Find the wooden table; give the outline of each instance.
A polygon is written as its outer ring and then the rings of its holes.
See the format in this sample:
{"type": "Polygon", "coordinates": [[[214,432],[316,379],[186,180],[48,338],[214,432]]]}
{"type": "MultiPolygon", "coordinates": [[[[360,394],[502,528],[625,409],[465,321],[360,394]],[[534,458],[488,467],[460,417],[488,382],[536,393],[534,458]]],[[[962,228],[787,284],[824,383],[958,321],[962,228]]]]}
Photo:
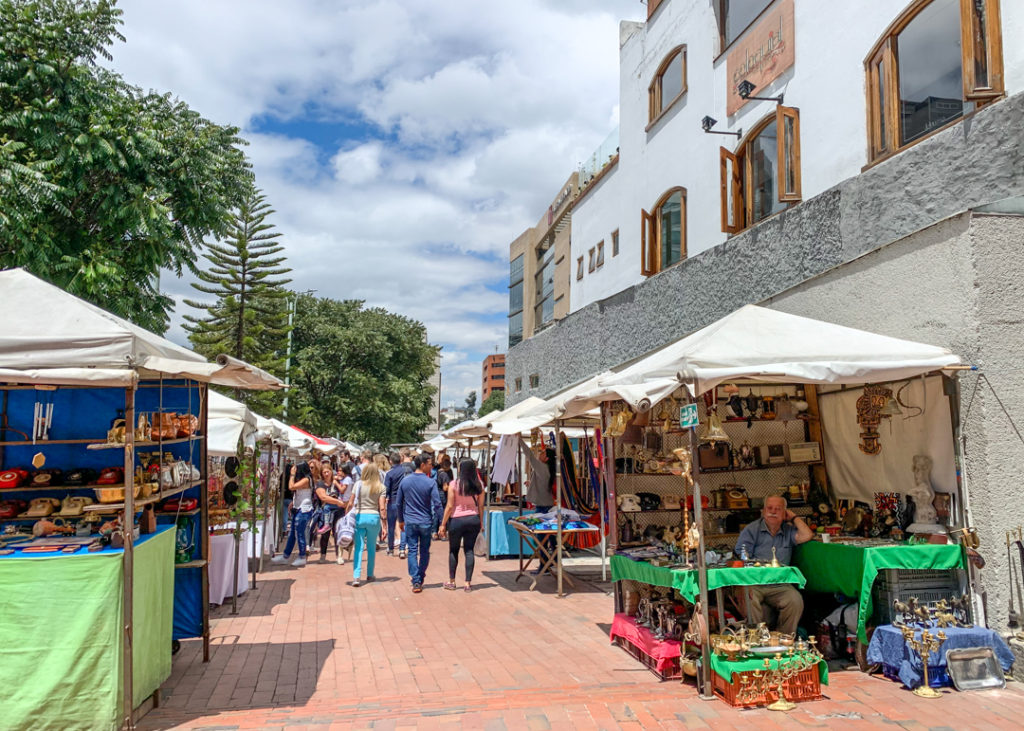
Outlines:
{"type": "MultiPolygon", "coordinates": [[[[525,559],[521,558],[519,572],[515,580],[518,581],[525,573],[535,558],[541,565],[529,588],[531,591],[535,588],[540,577],[546,573],[557,579],[557,564],[558,554],[557,545],[558,529],[536,529],[513,520],[507,524],[518,531],[526,545],[532,549],[531,555],[525,559]],[[551,537],[555,538],[553,545],[547,539],[551,537]]],[[[563,528],[561,532],[562,536],[583,533],[592,530],[600,530],[596,525],[590,528],[563,528]]],[[[575,588],[575,584],[569,575],[563,572],[563,578],[571,587],[575,588]]]]}

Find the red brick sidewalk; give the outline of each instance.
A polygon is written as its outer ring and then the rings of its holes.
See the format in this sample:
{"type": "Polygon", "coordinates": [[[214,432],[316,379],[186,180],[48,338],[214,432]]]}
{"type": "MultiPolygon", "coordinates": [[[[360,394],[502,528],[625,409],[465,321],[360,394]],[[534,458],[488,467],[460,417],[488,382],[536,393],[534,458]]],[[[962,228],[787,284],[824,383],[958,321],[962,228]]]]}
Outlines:
{"type": "Polygon", "coordinates": [[[660,681],[607,641],[612,602],[606,586],[580,582],[580,589],[561,600],[553,595],[553,581],[544,578],[535,592],[527,591],[528,581],[513,582],[517,561],[477,561],[477,585],[472,593],[442,591],[441,584],[447,573],[447,546],[435,545],[425,592],[411,594],[404,561],[378,554],[377,583],[351,588],[351,566],[311,564],[302,569],[275,567],[259,576],[258,588],[240,597],[238,616],[231,616],[229,604],[214,611],[212,659],[201,663],[201,642],[187,641],[175,658],[171,678],[163,685],[163,704],[144,718],[140,728],[254,729],[301,728],[638,729],[658,728],[775,729],[796,727],[942,729],[1022,728],[1024,692],[1013,684],[1006,690],[969,694],[950,692],[938,700],[919,699],[892,682],[854,672],[832,673],[826,700],[802,704],[788,715],[762,710],[736,711],[721,702],[699,700],[692,686],[660,681]]]}

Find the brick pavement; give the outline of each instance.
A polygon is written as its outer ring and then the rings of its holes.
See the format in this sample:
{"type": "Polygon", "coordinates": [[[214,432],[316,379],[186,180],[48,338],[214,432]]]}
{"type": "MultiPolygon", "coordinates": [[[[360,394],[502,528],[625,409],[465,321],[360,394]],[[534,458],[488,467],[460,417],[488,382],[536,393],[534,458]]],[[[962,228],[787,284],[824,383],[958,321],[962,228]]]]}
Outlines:
{"type": "Polygon", "coordinates": [[[143,719],[141,729],[229,729],[458,728],[491,730],[713,728],[718,729],[845,728],[965,729],[1022,728],[1024,690],[1012,683],[1006,690],[970,694],[948,693],[938,700],[919,699],[893,682],[853,672],[833,672],[826,700],[802,704],[788,715],[764,710],[735,710],[719,701],[700,701],[693,687],[659,680],[607,640],[612,606],[608,586],[579,581],[581,589],[561,599],[554,596],[553,580],[543,578],[535,592],[528,592],[526,579],[514,583],[516,561],[477,561],[477,586],[471,594],[441,590],[447,567],[447,546],[436,546],[424,593],[413,595],[403,561],[378,554],[377,583],[351,588],[351,566],[311,563],[306,568],[274,567],[259,575],[258,588],[240,597],[238,615],[230,615],[230,604],[213,611],[211,663],[202,664],[200,641],[186,641],[174,659],[172,674],[163,687],[163,703],[143,719]]]}

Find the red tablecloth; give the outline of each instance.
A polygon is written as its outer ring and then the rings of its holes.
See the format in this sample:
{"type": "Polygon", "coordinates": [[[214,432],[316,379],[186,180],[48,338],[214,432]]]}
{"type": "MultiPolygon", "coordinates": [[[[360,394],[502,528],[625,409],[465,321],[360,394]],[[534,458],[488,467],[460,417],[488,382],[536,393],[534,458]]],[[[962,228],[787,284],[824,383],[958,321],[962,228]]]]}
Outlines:
{"type": "Polygon", "coordinates": [[[681,657],[681,642],[673,640],[659,640],[654,637],[650,630],[637,626],[634,618],[626,614],[616,613],[614,617],[610,633],[610,638],[613,642],[616,637],[622,637],[654,659],[656,663],[656,670],[663,672],[672,668],[672,660],[681,657]]]}

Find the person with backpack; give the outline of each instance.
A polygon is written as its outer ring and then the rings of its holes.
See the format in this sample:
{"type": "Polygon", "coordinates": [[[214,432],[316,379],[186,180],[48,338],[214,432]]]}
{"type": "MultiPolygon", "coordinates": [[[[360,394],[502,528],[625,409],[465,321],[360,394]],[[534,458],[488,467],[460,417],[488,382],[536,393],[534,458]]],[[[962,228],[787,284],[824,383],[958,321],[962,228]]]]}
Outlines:
{"type": "Polygon", "coordinates": [[[439,533],[441,538],[449,536],[449,581],[444,584],[446,590],[455,590],[460,546],[465,556],[465,592],[471,591],[471,584],[475,561],[474,547],[483,525],[483,515],[485,502],[483,485],[475,460],[467,458],[459,463],[459,478],[450,483],[447,493],[447,502],[439,533]]]}
{"type": "MultiPolygon", "coordinates": [[[[354,483],[352,475],[352,462],[343,462],[339,467],[336,479],[339,499],[343,505],[343,516],[352,510],[353,489],[354,483]]],[[[352,560],[353,545],[351,541],[344,543],[338,541],[339,530],[335,529],[335,539],[339,546],[337,553],[337,563],[343,566],[347,554],[348,560],[352,560]]]]}
{"type": "MultiPolygon", "coordinates": [[[[320,548],[320,563],[326,562],[327,557],[327,549],[332,533],[337,535],[338,525],[344,516],[346,503],[340,497],[339,483],[335,481],[334,474],[328,461],[324,460],[321,466],[321,473],[314,492],[314,510],[318,506],[321,511],[320,524],[316,532],[320,548]]],[[[336,537],[335,542],[336,559],[341,557],[341,549],[336,537]]]]}
{"type": "Polygon", "coordinates": [[[361,478],[353,487],[352,510],[355,515],[355,549],[352,587],[358,587],[362,585],[361,575],[363,550],[367,551],[366,582],[373,582],[376,578],[374,573],[376,548],[376,539],[380,531],[381,521],[386,517],[385,490],[376,465],[370,462],[363,465],[361,478]]]}

